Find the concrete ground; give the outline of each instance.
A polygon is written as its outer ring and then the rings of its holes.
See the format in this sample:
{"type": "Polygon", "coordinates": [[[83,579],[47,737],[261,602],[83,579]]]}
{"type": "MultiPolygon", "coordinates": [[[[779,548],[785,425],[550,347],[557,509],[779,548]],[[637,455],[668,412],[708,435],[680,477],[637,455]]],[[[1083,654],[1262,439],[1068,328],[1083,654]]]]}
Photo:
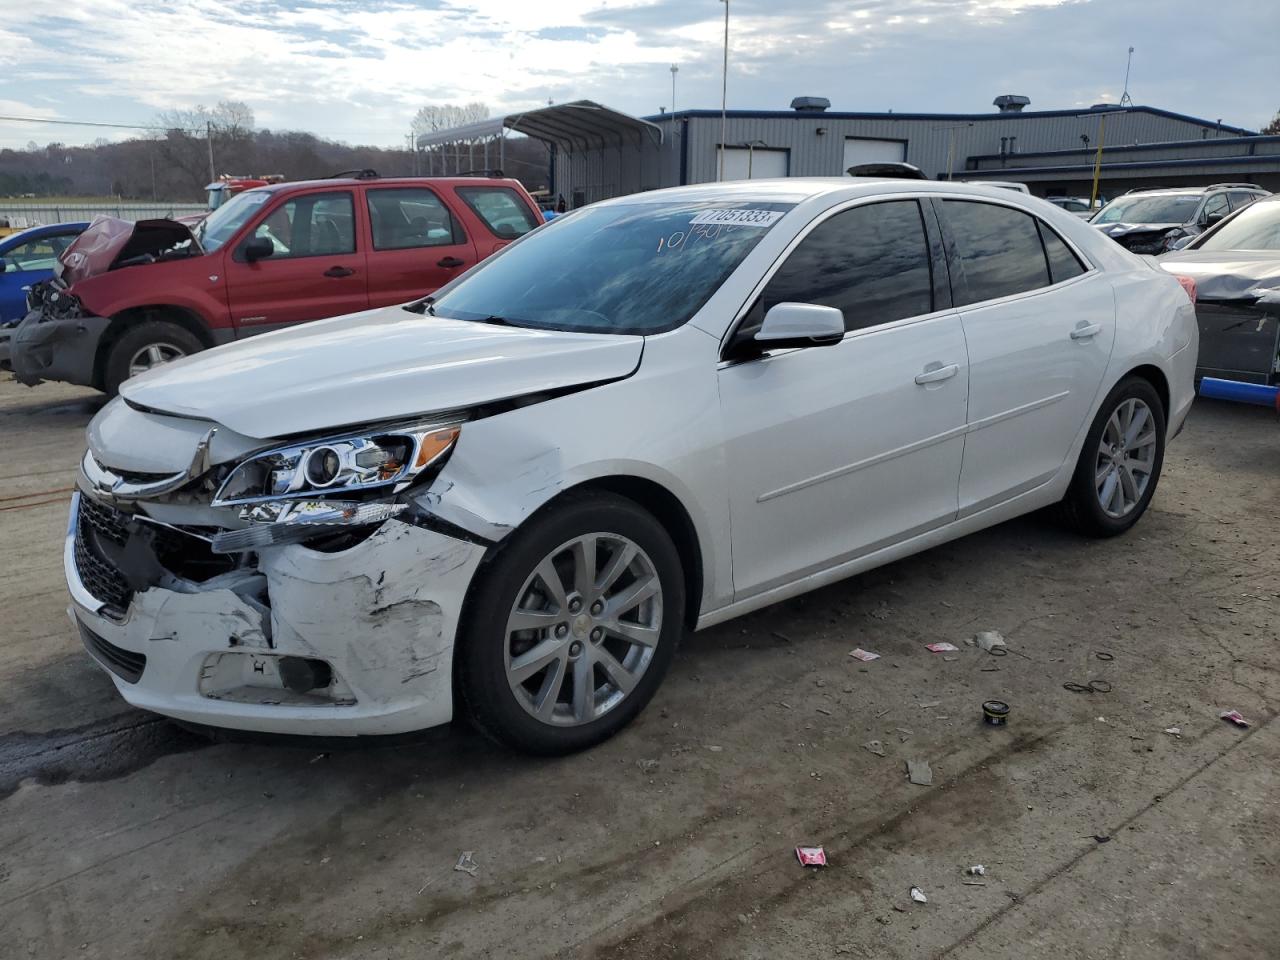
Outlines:
{"type": "Polygon", "coordinates": [[[610,957],[783,958],[1275,958],[1280,929],[1274,884],[1280,867],[1280,676],[1275,661],[1280,590],[1280,431],[1267,411],[1201,402],[1169,454],[1153,510],[1127,537],[1086,542],[1032,516],[688,638],[656,700],[633,726],[601,748],[563,760],[531,760],[502,752],[462,728],[417,743],[341,749],[327,744],[211,745],[158,718],[128,709],[70,632],[59,559],[69,492],[94,396],[54,385],[31,389],[0,383],[0,601],[0,957],[203,958],[610,957]],[[1012,652],[997,659],[962,642],[988,627],[1004,632],[1012,652]],[[981,725],[980,702],[995,696],[1013,705],[1007,729],[981,725]],[[827,869],[803,869],[792,854],[796,844],[825,844],[827,869]],[[907,783],[904,759],[929,761],[933,786],[907,783]],[[1109,693],[1072,694],[1063,682],[1108,681],[1109,693]],[[1217,718],[1236,707],[1255,725],[1242,731],[1217,718]],[[474,851],[475,876],[453,869],[462,850],[474,851]],[[952,640],[960,652],[931,655],[924,643],[952,640]],[[858,645],[883,656],[863,665],[847,654],[858,645]],[[883,758],[862,746],[879,739],[883,758]]]}

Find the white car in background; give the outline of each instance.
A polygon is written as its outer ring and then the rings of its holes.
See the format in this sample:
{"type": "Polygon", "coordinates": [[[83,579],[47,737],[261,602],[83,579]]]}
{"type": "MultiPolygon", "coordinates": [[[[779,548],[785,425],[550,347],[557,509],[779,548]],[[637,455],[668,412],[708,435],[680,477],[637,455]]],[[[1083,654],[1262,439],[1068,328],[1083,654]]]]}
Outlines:
{"type": "Polygon", "coordinates": [[[1049,202],[1082,219],[1087,220],[1102,207],[1099,203],[1092,206],[1087,198],[1056,196],[1044,198],[1049,202]]]}
{"type": "Polygon", "coordinates": [[[734,182],[657,191],[595,204],[532,232],[421,302],[308,324],[208,351],[131,379],[91,423],[64,551],[74,619],[88,648],[131,704],[194,724],[284,733],[340,735],[395,733],[443,724],[461,710],[494,738],[523,750],[550,754],[585,748],[615,733],[641,710],[663,679],[681,636],[1053,503],[1087,535],[1120,535],[1142,516],[1156,488],[1166,447],[1190,410],[1198,342],[1194,308],[1183,286],[1071,216],[1007,190],[912,180],[841,179],[734,182]]]}

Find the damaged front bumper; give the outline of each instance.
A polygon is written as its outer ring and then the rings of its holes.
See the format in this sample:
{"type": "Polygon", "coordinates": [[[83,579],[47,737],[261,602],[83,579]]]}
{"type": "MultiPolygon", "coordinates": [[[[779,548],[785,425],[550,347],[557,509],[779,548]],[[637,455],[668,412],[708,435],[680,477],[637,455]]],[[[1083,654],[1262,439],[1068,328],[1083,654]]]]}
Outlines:
{"type": "Polygon", "coordinates": [[[41,309],[31,310],[17,326],[8,331],[8,363],[18,381],[32,387],[46,380],[57,380],[85,386],[95,386],[96,359],[99,345],[110,323],[108,318],[86,315],[63,318],[47,318],[41,309]]]}
{"type": "Polygon", "coordinates": [[[340,736],[404,733],[448,722],[452,716],[452,654],[462,603],[486,547],[394,518],[355,545],[330,554],[297,544],[264,548],[232,569],[209,568],[194,576],[184,567],[176,573],[165,563],[174,538],[190,535],[124,514],[82,486],[74,496],[64,552],[64,567],[73,602],[69,611],[89,653],[112,677],[123,698],[135,706],[189,722],[259,732],[340,736]],[[134,537],[140,524],[159,531],[159,536],[134,537]],[[150,585],[134,589],[144,574],[150,585]]]}

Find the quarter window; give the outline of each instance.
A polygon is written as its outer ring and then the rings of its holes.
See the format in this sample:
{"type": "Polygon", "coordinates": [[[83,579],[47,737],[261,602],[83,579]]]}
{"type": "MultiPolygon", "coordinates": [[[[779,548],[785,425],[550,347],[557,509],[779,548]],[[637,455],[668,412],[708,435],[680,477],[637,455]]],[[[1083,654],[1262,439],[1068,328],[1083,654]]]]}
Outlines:
{"type": "Polygon", "coordinates": [[[271,259],[284,259],[313,256],[355,253],[353,202],[350,192],[332,193],[306,195],[292,199],[277,207],[256,227],[253,234],[255,238],[266,237],[272,241],[274,249],[271,259]]]}
{"type": "Polygon", "coordinates": [[[1230,192],[1229,197],[1232,210],[1238,210],[1258,199],[1260,195],[1250,192],[1230,192]]]}
{"type": "Polygon", "coordinates": [[[920,206],[915,200],[871,203],[838,213],[816,226],[801,242],[769,282],[761,298],[761,303],[748,322],[756,327],[766,310],[780,302],[815,303],[843,310],[846,330],[850,331],[929,313],[933,310],[930,256],[920,206]]]}
{"type": "Polygon", "coordinates": [[[423,188],[386,188],[367,190],[367,200],[372,226],[373,244],[374,250],[389,250],[451,245],[462,241],[462,234],[448,209],[433,191],[423,188]]]}
{"type": "Polygon", "coordinates": [[[974,201],[943,200],[942,205],[953,236],[963,282],[954,290],[956,306],[996,299],[1048,286],[1050,277],[1044,248],[1041,243],[1035,220],[1031,215],[1012,208],[974,201]]]}
{"type": "Polygon", "coordinates": [[[514,239],[527,233],[539,225],[535,220],[532,212],[515,191],[508,187],[479,187],[464,186],[456,188],[457,192],[494,235],[504,239],[514,239]]]}
{"type": "Polygon", "coordinates": [[[1082,274],[1086,269],[1077,256],[1055,231],[1042,221],[1037,221],[1050,273],[1051,282],[1056,284],[1082,274]]]}

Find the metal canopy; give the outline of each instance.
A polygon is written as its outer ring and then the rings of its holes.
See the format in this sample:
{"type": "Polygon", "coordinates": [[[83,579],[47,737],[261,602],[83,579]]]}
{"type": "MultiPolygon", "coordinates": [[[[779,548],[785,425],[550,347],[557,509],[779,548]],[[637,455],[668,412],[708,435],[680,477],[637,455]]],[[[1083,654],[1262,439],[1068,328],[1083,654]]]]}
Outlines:
{"type": "Polygon", "coordinates": [[[580,100],[477,122],[420,135],[417,141],[419,148],[490,138],[509,130],[551,143],[570,151],[627,144],[643,145],[646,138],[658,146],[663,142],[663,132],[659,126],[588,100],[580,100]]]}

